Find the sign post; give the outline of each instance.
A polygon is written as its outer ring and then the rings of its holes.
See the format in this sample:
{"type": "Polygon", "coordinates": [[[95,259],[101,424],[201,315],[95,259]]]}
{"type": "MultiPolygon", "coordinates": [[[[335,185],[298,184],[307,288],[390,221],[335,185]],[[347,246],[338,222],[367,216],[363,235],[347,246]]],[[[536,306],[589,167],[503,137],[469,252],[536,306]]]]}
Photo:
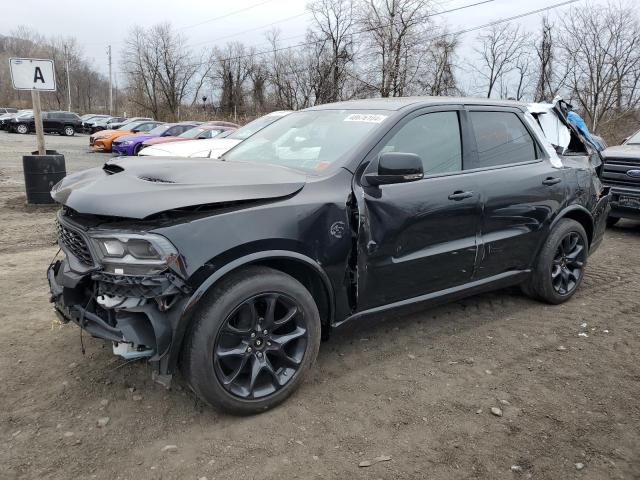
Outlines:
{"type": "Polygon", "coordinates": [[[56,91],[55,69],[53,60],[43,59],[17,58],[10,58],[10,69],[13,88],[19,90],[27,90],[31,91],[33,107],[33,114],[37,140],[37,152],[23,156],[23,170],[25,181],[26,198],[28,204],[49,204],[55,202],[50,194],[52,187],[60,181],[66,174],[64,155],[51,151],[47,152],[45,146],[40,97],[40,91],[56,91]]]}
{"type": "Polygon", "coordinates": [[[45,155],[46,153],[42,121],[42,117],[39,91],[56,91],[55,69],[53,60],[43,59],[17,58],[10,58],[10,69],[13,88],[17,90],[30,90],[32,95],[33,110],[37,141],[37,147],[39,155],[45,155]]]}

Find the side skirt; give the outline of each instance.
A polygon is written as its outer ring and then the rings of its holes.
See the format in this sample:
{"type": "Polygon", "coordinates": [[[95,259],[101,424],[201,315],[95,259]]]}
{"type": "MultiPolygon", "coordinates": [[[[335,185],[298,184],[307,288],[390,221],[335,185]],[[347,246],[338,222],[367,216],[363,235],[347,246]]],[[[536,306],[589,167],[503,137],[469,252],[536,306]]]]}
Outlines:
{"type": "Polygon", "coordinates": [[[358,312],[350,316],[339,322],[335,322],[332,326],[337,327],[349,321],[372,315],[378,315],[393,310],[405,307],[410,307],[418,305],[426,307],[431,307],[447,303],[488,291],[504,288],[518,284],[524,281],[532,271],[529,270],[506,272],[487,278],[471,282],[466,284],[404,300],[358,312]]]}

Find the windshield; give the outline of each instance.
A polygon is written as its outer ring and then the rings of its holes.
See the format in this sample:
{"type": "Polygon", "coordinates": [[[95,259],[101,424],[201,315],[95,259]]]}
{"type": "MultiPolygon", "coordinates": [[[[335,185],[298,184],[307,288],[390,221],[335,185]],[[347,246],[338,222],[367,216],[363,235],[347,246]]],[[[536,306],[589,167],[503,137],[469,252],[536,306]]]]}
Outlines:
{"type": "Polygon", "coordinates": [[[230,139],[244,140],[277,120],[284,117],[283,116],[273,115],[268,115],[259,118],[251,122],[240,128],[233,133],[226,137],[230,139]]]}
{"type": "Polygon", "coordinates": [[[385,111],[325,110],[319,111],[305,111],[291,114],[249,138],[223,156],[221,160],[274,164],[314,172],[325,171],[335,164],[339,166],[337,161],[356,146],[385,120],[389,113],[385,111]]]}
{"type": "Polygon", "coordinates": [[[630,137],[626,143],[627,144],[640,144],[640,131],[638,131],[630,137]]]}
{"type": "Polygon", "coordinates": [[[124,124],[118,128],[117,129],[117,130],[124,131],[129,131],[134,129],[144,123],[139,121],[137,122],[129,122],[124,124]]]}
{"type": "Polygon", "coordinates": [[[178,136],[178,137],[191,139],[195,138],[199,135],[209,129],[200,127],[195,127],[186,131],[179,135],[178,136]]]}
{"type": "Polygon", "coordinates": [[[147,132],[147,134],[152,135],[162,135],[168,129],[173,126],[171,125],[159,125],[152,129],[147,132]]]}

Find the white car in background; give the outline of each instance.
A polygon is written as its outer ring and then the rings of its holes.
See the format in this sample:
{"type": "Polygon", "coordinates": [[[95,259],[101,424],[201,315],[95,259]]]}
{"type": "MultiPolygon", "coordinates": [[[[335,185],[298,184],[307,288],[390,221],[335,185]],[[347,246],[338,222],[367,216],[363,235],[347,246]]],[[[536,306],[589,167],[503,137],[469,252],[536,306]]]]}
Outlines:
{"type": "Polygon", "coordinates": [[[224,138],[218,138],[194,140],[179,142],[171,142],[158,145],[154,145],[144,148],[139,152],[139,156],[183,157],[196,158],[218,158],[232,148],[261,129],[292,112],[288,110],[286,111],[278,111],[272,112],[251,122],[236,130],[224,138]]]}

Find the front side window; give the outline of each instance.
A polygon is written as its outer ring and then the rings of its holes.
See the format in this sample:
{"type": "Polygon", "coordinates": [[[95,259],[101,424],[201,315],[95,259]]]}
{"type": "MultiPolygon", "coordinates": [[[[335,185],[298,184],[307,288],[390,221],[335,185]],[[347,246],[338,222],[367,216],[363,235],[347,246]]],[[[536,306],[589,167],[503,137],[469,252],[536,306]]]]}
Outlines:
{"type": "Polygon", "coordinates": [[[470,111],[470,117],[476,139],[478,151],[478,162],[471,168],[483,168],[531,161],[538,158],[536,146],[532,137],[520,119],[515,113],[509,112],[485,111],[470,111]]]}
{"type": "Polygon", "coordinates": [[[425,114],[415,118],[406,123],[384,146],[381,153],[392,152],[412,153],[417,155],[421,158],[425,175],[433,175],[456,172],[462,170],[462,149],[458,112],[437,112],[425,114]]]}
{"type": "MultiPolygon", "coordinates": [[[[326,171],[342,166],[341,160],[347,153],[359,146],[366,136],[379,127],[389,115],[387,111],[351,110],[318,110],[291,113],[256,133],[220,158],[227,161],[240,161],[279,165],[317,173],[326,171]]],[[[234,138],[233,134],[227,138],[234,138]]]]}

